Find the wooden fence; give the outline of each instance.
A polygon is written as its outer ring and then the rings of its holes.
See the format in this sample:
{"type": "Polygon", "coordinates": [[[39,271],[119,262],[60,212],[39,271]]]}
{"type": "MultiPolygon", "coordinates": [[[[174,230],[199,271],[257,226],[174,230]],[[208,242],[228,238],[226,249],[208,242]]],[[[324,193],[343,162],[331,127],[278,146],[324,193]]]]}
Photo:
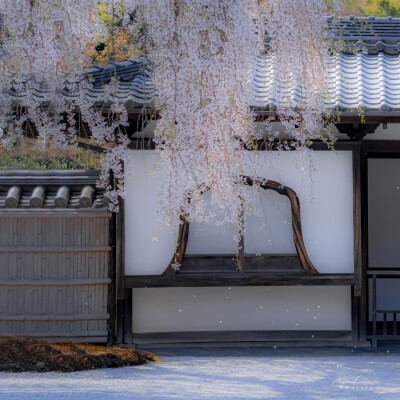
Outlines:
{"type": "Polygon", "coordinates": [[[93,342],[105,342],[112,337],[113,292],[112,285],[113,265],[111,215],[108,211],[104,199],[104,192],[94,187],[99,174],[80,171],[62,172],[23,172],[0,173],[0,336],[33,336],[57,339],[74,339],[93,342]],[[43,193],[41,201],[32,205],[32,200],[37,192],[43,193]],[[56,200],[63,190],[64,202],[56,200]],[[14,201],[6,201],[17,191],[14,201]]]}

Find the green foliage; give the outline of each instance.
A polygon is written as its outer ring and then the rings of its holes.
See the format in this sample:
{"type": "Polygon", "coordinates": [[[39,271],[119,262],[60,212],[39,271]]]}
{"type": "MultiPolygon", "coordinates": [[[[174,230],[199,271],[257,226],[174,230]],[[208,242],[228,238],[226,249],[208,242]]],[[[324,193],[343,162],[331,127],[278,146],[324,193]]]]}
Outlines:
{"type": "Polygon", "coordinates": [[[125,26],[123,26],[121,18],[125,14],[121,3],[118,7],[118,9],[114,9],[106,2],[101,2],[98,7],[100,18],[102,22],[106,25],[107,33],[105,37],[99,37],[96,43],[92,43],[89,47],[89,51],[94,65],[105,65],[109,63],[123,61],[130,58],[135,58],[142,53],[138,49],[136,40],[125,26]]]}
{"type": "MultiPolygon", "coordinates": [[[[101,2],[98,7],[99,13],[101,20],[109,26],[113,25],[114,24],[118,25],[122,24],[120,19],[108,4],[107,2],[101,2]]],[[[118,9],[118,13],[119,15],[123,15],[123,9],[122,5],[119,5],[118,9]]]]}
{"type": "Polygon", "coordinates": [[[61,149],[54,147],[48,147],[43,150],[36,143],[32,142],[24,146],[15,145],[11,150],[7,151],[0,147],[0,170],[10,170],[14,169],[23,170],[63,170],[86,169],[101,169],[100,162],[100,155],[84,148],[74,149],[61,149]]]}
{"type": "Polygon", "coordinates": [[[372,0],[367,8],[367,14],[374,15],[378,17],[392,16],[393,17],[400,17],[400,0],[372,0]]]}
{"type": "Polygon", "coordinates": [[[400,17],[400,0],[343,0],[343,14],[345,15],[366,16],[373,15],[377,17],[385,17],[389,16],[396,17],[400,17]]]}

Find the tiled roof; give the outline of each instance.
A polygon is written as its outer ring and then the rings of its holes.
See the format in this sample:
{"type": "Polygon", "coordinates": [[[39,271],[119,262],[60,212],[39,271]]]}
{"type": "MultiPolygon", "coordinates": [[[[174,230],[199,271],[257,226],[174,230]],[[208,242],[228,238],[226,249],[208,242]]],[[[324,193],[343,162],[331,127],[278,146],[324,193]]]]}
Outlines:
{"type": "MultiPolygon", "coordinates": [[[[356,111],[361,107],[367,112],[384,111],[382,112],[400,111],[400,55],[389,55],[381,52],[375,55],[360,54],[354,55],[342,54],[331,57],[327,99],[327,106],[336,107],[342,111],[356,111]]],[[[272,67],[271,56],[261,56],[257,57],[257,68],[254,80],[254,85],[257,103],[254,105],[261,108],[269,108],[277,105],[279,100],[273,97],[274,72],[272,67]]],[[[299,88],[288,88],[280,87],[280,93],[289,91],[294,103],[298,103],[303,99],[299,88]]]]}
{"type": "Polygon", "coordinates": [[[368,18],[354,18],[356,17],[343,18],[339,20],[339,26],[332,27],[332,19],[328,17],[328,21],[331,31],[331,36],[335,39],[342,37],[348,44],[349,50],[358,50],[363,49],[367,50],[369,54],[375,54],[382,51],[388,54],[399,54],[400,48],[400,19],[391,17],[383,18],[376,18],[372,16],[368,18]]]}
{"type": "MultiPolygon", "coordinates": [[[[331,32],[334,38],[340,35],[348,41],[350,47],[357,49],[364,47],[368,52],[353,54],[342,53],[331,57],[327,103],[332,107],[337,107],[343,111],[355,111],[361,107],[367,112],[385,112],[400,111],[400,19],[390,18],[376,18],[356,19],[352,17],[340,20],[340,29],[331,32]]],[[[98,106],[108,107],[104,97],[104,85],[108,83],[116,76],[116,95],[120,101],[124,103],[131,113],[145,105],[151,107],[155,94],[155,87],[144,67],[145,56],[135,60],[131,60],[102,67],[98,66],[91,69],[81,78],[88,81],[87,95],[98,106]]],[[[274,78],[274,73],[269,55],[258,55],[257,60],[257,68],[254,80],[254,88],[256,96],[256,102],[255,107],[265,109],[276,106],[278,100],[272,97],[272,86],[274,78]]],[[[68,78],[66,75],[66,83],[61,92],[66,98],[73,99],[76,95],[73,82],[67,83],[68,78]]],[[[47,90],[46,86],[40,86],[34,94],[44,103],[50,100],[47,95],[47,90]]],[[[301,95],[298,88],[280,89],[290,90],[295,102],[301,100],[301,95]]],[[[11,88],[10,93],[17,98],[20,94],[11,88]]]]}
{"type": "Polygon", "coordinates": [[[104,190],[95,186],[100,174],[96,171],[0,171],[0,214],[6,210],[21,209],[39,209],[43,211],[49,210],[60,209],[71,211],[106,210],[108,205],[104,195],[104,190]]]}

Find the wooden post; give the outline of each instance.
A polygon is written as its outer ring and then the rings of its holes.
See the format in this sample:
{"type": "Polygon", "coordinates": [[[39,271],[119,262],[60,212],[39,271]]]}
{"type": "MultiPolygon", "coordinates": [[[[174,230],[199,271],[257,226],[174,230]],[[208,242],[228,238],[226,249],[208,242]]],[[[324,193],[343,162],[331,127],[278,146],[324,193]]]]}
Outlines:
{"type": "Polygon", "coordinates": [[[133,337],[132,326],[132,289],[125,289],[124,300],[124,343],[130,345],[132,345],[133,341],[132,342],[133,337]]]}
{"type": "Polygon", "coordinates": [[[30,200],[30,206],[33,208],[41,208],[43,204],[44,200],[45,192],[45,187],[41,186],[37,186],[33,191],[30,200]]]}
{"type": "Polygon", "coordinates": [[[84,208],[88,208],[92,206],[94,194],[94,190],[93,186],[87,185],[82,189],[79,202],[80,207],[84,208]]]}
{"type": "Polygon", "coordinates": [[[352,340],[354,344],[366,341],[360,337],[360,296],[362,295],[363,287],[363,259],[362,236],[362,192],[361,169],[361,142],[353,149],[353,221],[354,243],[354,285],[351,290],[352,314],[352,340]]]}
{"type": "Polygon", "coordinates": [[[110,254],[108,269],[108,276],[111,280],[111,283],[108,287],[108,298],[107,307],[110,317],[108,321],[108,338],[107,345],[110,346],[114,344],[116,340],[116,309],[115,286],[115,214],[114,212],[110,221],[109,228],[110,243],[112,250],[110,254]]]}
{"type": "Polygon", "coordinates": [[[119,207],[119,211],[116,215],[116,296],[117,300],[123,300],[125,292],[124,293],[125,265],[125,232],[124,209],[124,199],[120,199],[119,207]]]}
{"type": "Polygon", "coordinates": [[[65,186],[61,186],[57,192],[56,199],[55,197],[54,203],[56,208],[63,208],[67,207],[70,194],[70,190],[69,187],[65,186]]]}
{"type": "Polygon", "coordinates": [[[7,208],[17,208],[18,206],[21,194],[21,187],[19,186],[12,186],[8,191],[5,203],[7,208]]]}
{"type": "Polygon", "coordinates": [[[359,299],[359,342],[367,342],[367,328],[368,320],[367,316],[368,308],[368,281],[367,277],[368,255],[368,159],[364,149],[365,143],[363,143],[363,151],[361,157],[361,207],[362,215],[361,213],[362,221],[362,260],[361,283],[362,283],[361,290],[361,295],[359,299]]]}
{"type": "Polygon", "coordinates": [[[354,237],[354,295],[358,297],[361,295],[362,285],[362,254],[361,221],[361,150],[361,144],[353,150],[353,215],[354,237]]]}

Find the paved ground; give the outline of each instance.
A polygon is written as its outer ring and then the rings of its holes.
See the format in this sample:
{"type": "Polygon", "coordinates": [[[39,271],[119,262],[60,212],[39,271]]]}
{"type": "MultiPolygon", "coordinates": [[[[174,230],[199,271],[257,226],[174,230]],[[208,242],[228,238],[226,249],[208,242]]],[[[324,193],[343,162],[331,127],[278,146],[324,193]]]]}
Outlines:
{"type": "Polygon", "coordinates": [[[17,399],[31,400],[46,399],[72,399],[76,400],[131,399],[137,400],[148,399],[244,399],[333,399],[338,400],[347,399],[400,399],[400,347],[382,347],[378,350],[372,349],[317,348],[305,349],[262,348],[244,349],[206,349],[154,350],[165,361],[142,366],[74,373],[16,374],[0,373],[0,400],[17,399]]]}

